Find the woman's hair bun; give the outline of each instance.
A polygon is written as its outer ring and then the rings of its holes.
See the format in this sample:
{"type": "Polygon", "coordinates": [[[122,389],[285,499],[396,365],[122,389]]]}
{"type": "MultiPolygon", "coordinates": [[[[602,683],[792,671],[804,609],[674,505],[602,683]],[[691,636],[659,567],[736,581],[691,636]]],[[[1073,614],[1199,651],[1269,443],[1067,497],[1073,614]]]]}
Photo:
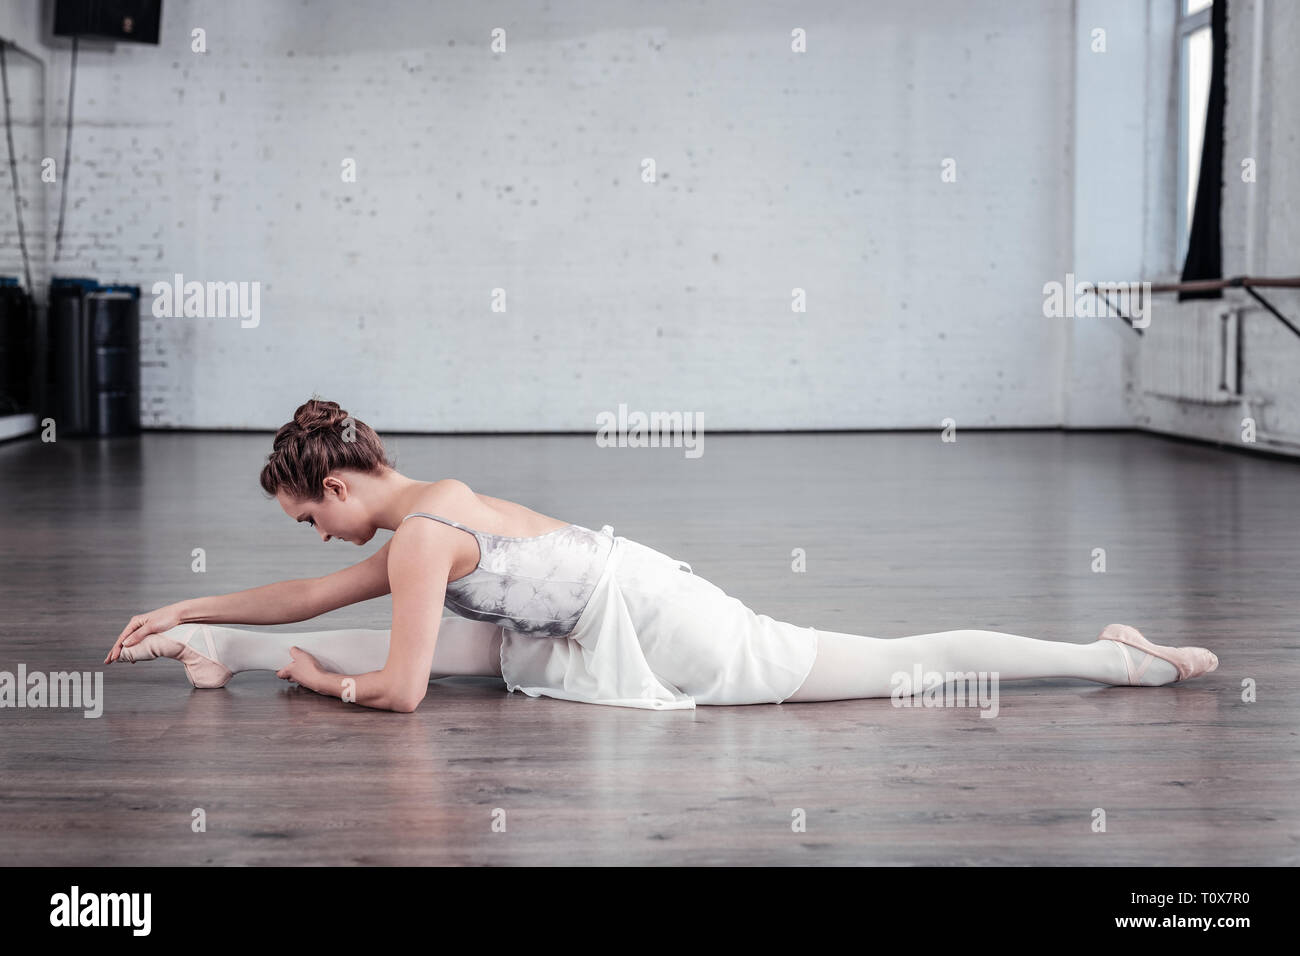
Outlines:
{"type": "Polygon", "coordinates": [[[296,408],[293,422],[305,431],[314,431],[327,428],[332,429],[341,425],[350,416],[335,402],[313,398],[296,408]]]}
{"type": "Polygon", "coordinates": [[[278,429],[273,440],[273,449],[261,473],[260,482],[267,494],[273,496],[283,490],[296,499],[319,501],[324,497],[323,482],[330,473],[340,468],[381,475],[385,468],[395,468],[395,463],[388,458],[380,438],[370,426],[352,416],[337,403],[314,397],[298,407],[292,420],[278,429]],[[345,434],[345,422],[350,425],[345,434]]]}

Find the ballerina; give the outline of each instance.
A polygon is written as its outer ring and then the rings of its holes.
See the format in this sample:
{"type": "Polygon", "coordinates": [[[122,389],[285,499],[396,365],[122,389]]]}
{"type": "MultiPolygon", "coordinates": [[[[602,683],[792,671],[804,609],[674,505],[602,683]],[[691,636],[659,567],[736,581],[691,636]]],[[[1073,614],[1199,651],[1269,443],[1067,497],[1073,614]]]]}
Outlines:
{"type": "Polygon", "coordinates": [[[289,580],[224,595],[185,600],[130,618],[104,662],[177,659],[195,688],[221,688],[236,673],[263,669],[318,693],[374,708],[409,713],[419,707],[433,679],[449,676],[500,677],[507,691],[591,703],[651,709],[912,696],[934,688],[906,678],[921,672],[960,679],[986,673],[1001,681],[1068,676],[1110,685],[1157,686],[1191,679],[1217,669],[1218,658],[1205,648],[1156,645],[1130,625],[1110,624],[1089,644],[1047,641],[989,630],[963,629],[886,639],[801,627],[756,612],[694,572],[690,565],[604,527],[597,531],[541,514],[514,502],[479,494],[457,479],[422,482],[398,473],[374,430],[333,403],[312,398],[278,431],[260,481],[290,518],[313,526],[322,539],[365,545],[382,528],[395,533],[375,554],[352,566],[319,578],[289,580]],[[392,627],[275,634],[218,625],[290,623],[392,593],[392,627]]]}

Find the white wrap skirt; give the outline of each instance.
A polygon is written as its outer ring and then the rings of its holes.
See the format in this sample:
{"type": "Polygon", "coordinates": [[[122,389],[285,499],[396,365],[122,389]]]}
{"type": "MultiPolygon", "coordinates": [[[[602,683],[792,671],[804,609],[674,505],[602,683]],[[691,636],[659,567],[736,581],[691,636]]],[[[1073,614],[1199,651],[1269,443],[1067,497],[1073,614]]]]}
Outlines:
{"type": "Polygon", "coordinates": [[[508,691],[580,702],[649,709],[693,709],[697,704],[716,705],[780,703],[800,687],[812,668],[817,649],[816,631],[760,615],[693,572],[688,564],[614,533],[608,524],[600,530],[614,538],[609,559],[572,634],[563,638],[536,637],[502,628],[501,669],[508,691]]]}

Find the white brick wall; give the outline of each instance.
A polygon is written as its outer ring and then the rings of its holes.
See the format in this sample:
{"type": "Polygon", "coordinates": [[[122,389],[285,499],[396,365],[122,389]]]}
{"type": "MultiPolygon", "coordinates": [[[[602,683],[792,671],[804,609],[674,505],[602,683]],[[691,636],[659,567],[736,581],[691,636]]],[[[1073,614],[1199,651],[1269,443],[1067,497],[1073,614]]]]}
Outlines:
{"type": "MultiPolygon", "coordinates": [[[[48,153],[48,52],[41,44],[37,3],[21,2],[0,5],[0,36],[21,48],[6,47],[6,58],[9,104],[16,168],[19,176],[18,196],[32,277],[32,287],[41,291],[48,283],[48,258],[51,252],[44,243],[53,233],[46,230],[47,192],[41,182],[41,161],[48,153]]],[[[4,132],[0,129],[0,276],[15,277],[26,287],[8,147],[4,132]]],[[[3,120],[3,108],[0,104],[0,124],[3,120]]]]}
{"type": "MultiPolygon", "coordinates": [[[[629,407],[700,411],[708,428],[935,427],[948,415],[964,426],[1058,424],[1064,329],[1041,316],[1041,283],[1069,262],[1070,45],[1074,42],[1070,2],[713,3],[481,4],[434,8],[422,3],[166,2],[160,47],[82,48],[64,273],[150,285],[179,271],[189,279],[261,281],[263,317],[255,330],[228,319],[144,320],[144,422],[165,427],[275,427],[315,390],[381,428],[424,430],[591,430],[597,410],[629,407]],[[340,182],[342,157],[357,157],[359,182],[340,182]],[[640,182],[641,158],[656,158],[660,182],[640,182]],[[208,54],[190,53],[191,28],[207,30],[208,54]],[[507,288],[509,312],[489,311],[492,288],[507,288]],[[791,313],[791,288],[807,289],[808,313],[791,313]],[[808,53],[790,52],[790,30],[808,31],[808,53]],[[488,50],[492,28],[507,29],[507,53],[488,50]],[[958,160],[958,182],[939,181],[944,157],[958,160]]],[[[52,52],[51,146],[61,156],[68,54],[52,52]]]]}

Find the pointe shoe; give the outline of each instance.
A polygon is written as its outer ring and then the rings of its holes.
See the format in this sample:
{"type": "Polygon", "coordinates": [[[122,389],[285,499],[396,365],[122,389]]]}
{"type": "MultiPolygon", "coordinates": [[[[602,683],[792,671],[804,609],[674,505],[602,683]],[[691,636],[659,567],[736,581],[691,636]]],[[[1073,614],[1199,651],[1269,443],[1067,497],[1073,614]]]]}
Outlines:
{"type": "MultiPolygon", "coordinates": [[[[190,644],[170,635],[178,632],[180,628],[174,628],[166,634],[155,633],[149,635],[137,644],[121,649],[120,660],[134,662],[166,657],[179,660],[184,666],[187,677],[195,688],[218,688],[224,686],[234,673],[216,660],[210,632],[206,626],[194,625],[200,630],[210,656],[206,656],[193,648],[190,644]]],[[[195,631],[190,631],[187,637],[193,635],[195,631]]]]}
{"type": "Polygon", "coordinates": [[[1217,656],[1205,648],[1195,647],[1175,647],[1153,644],[1135,628],[1121,624],[1112,624],[1104,628],[1098,639],[1109,640],[1144,651],[1148,655],[1135,673],[1128,651],[1123,651],[1130,685],[1137,685],[1154,658],[1159,658],[1173,664],[1179,675],[1173,682],[1180,682],[1214,671],[1219,664],[1217,656]]]}

